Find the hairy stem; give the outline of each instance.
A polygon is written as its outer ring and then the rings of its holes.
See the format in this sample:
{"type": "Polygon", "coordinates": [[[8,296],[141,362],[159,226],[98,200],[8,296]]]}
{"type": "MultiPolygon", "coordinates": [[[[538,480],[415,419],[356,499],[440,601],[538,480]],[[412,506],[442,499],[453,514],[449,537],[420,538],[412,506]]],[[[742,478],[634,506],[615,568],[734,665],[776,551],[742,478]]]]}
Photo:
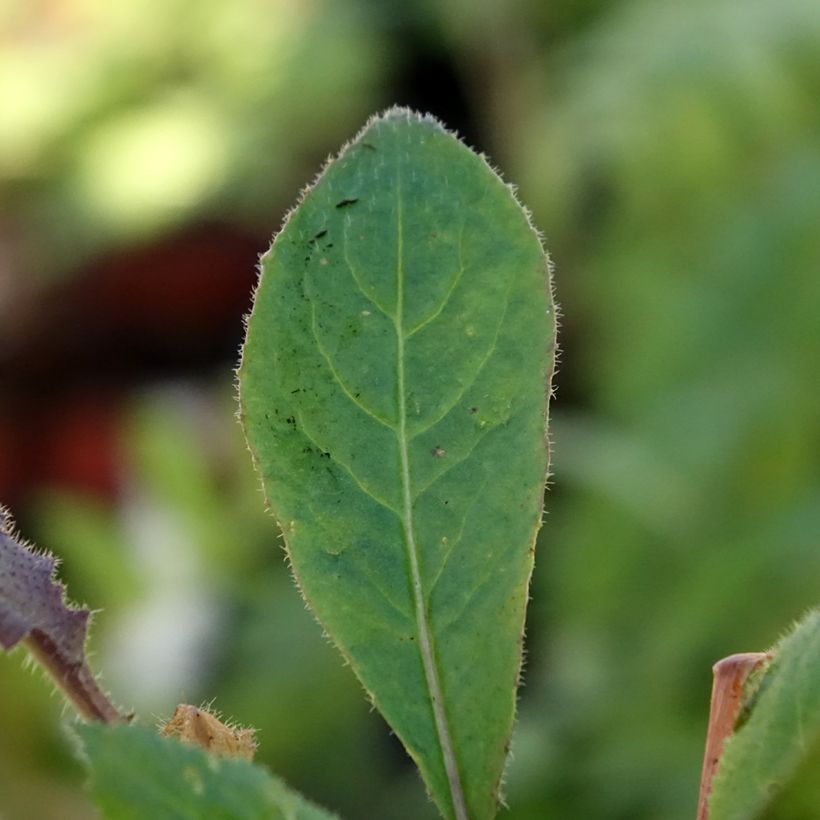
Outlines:
{"type": "Polygon", "coordinates": [[[38,629],[34,629],[23,639],[22,643],[31,655],[46,671],[54,683],[66,697],[82,718],[112,724],[126,720],[99,687],[95,678],[85,661],[73,662],[66,658],[55,643],[44,633],[38,629]]]}
{"type": "Polygon", "coordinates": [[[713,683],[710,712],[698,803],[697,820],[709,820],[709,799],[712,783],[719,765],[725,740],[732,734],[742,705],[743,686],[750,673],[772,657],[767,653],[739,653],[727,657],[717,662],[713,667],[713,683]]]}

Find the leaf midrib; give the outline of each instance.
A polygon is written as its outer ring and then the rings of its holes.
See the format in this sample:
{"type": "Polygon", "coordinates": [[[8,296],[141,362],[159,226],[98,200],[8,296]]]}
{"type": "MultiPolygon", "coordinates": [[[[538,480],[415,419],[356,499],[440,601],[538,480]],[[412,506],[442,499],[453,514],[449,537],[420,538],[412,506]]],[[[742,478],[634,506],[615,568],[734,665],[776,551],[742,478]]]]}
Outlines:
{"type": "Polygon", "coordinates": [[[469,820],[452,740],[444,707],[443,696],[428,623],[415,536],[408,448],[404,354],[404,326],[403,208],[401,194],[400,177],[397,170],[396,189],[397,235],[396,264],[396,307],[394,320],[397,342],[397,379],[398,425],[396,432],[400,455],[403,510],[401,518],[411,578],[416,624],[419,637],[419,649],[432,706],[435,726],[441,750],[453,807],[457,820],[469,820]]]}

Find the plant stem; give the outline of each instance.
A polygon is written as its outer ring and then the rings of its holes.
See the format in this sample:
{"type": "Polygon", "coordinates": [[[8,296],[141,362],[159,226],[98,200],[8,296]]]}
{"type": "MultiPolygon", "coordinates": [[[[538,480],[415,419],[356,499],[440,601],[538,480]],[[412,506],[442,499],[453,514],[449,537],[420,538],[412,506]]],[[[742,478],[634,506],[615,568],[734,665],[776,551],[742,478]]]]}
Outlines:
{"type": "Polygon", "coordinates": [[[725,740],[733,733],[742,702],[744,684],[750,673],[772,657],[767,653],[739,653],[727,657],[719,661],[712,667],[713,675],[713,684],[709,718],[697,813],[697,820],[708,820],[709,814],[708,801],[713,780],[717,772],[725,740]]]}
{"type": "Polygon", "coordinates": [[[73,662],[66,658],[55,643],[44,632],[34,628],[22,641],[29,653],[46,671],[56,686],[61,690],[83,719],[111,724],[117,723],[127,720],[100,689],[93,674],[85,661],[73,662]]]}

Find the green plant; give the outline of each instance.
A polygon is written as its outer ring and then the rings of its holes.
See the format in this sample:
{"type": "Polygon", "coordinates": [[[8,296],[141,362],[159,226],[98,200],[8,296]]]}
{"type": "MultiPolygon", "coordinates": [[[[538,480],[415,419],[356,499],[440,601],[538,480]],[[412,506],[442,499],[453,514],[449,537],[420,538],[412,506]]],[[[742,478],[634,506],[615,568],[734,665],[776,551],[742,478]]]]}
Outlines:
{"type": "MultiPolygon", "coordinates": [[[[296,580],[310,605],[416,763],[441,815],[458,820],[494,817],[512,730],[527,592],[548,464],[547,411],[554,354],[555,315],[546,256],[526,213],[491,168],[433,120],[396,108],[372,121],[328,166],[288,219],[264,261],[239,373],[242,422],[271,507],[279,523],[296,580]]],[[[132,725],[99,689],[82,654],[89,611],[67,607],[53,578],[54,562],[19,543],[5,522],[0,543],[0,641],[6,650],[23,641],[85,717],[111,726],[82,725],[75,730],[92,770],[92,791],[107,817],[329,817],[243,759],[223,759],[132,725]]],[[[818,617],[813,615],[772,653],[774,661],[743,684],[739,731],[728,743],[714,788],[711,820],[757,816],[771,781],[785,779],[820,736],[820,713],[811,682],[818,680],[818,617]],[[763,737],[767,755],[751,766],[763,737]]],[[[236,746],[241,733],[193,710],[192,731],[180,736],[211,749],[236,746]]]]}
{"type": "Polygon", "coordinates": [[[294,573],[306,598],[420,768],[433,798],[447,817],[490,816],[494,810],[512,725],[526,599],[547,465],[546,419],[554,333],[547,260],[535,233],[513,195],[484,162],[435,123],[397,109],[372,122],[325,171],[289,219],[265,259],[239,375],[243,423],[271,505],[283,531],[294,573]]]}

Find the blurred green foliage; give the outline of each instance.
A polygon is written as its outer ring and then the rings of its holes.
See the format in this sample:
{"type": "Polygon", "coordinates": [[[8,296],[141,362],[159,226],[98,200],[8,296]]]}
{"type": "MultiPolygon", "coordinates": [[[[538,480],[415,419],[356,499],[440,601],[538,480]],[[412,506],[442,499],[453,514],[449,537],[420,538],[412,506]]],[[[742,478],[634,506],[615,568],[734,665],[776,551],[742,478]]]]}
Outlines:
{"type": "Polygon", "coordinates": [[[133,241],[176,223],[207,215],[271,226],[271,204],[282,205],[283,186],[296,190],[305,183],[295,159],[322,158],[329,129],[341,140],[372,109],[375,85],[384,73],[384,56],[364,8],[352,3],[240,0],[226,4],[217,0],[153,0],[119,3],[10,0],[0,13],[3,30],[0,55],[0,95],[4,100],[4,115],[0,121],[0,178],[16,224],[40,237],[29,265],[44,272],[62,272],[108,244],[133,241]]]}
{"type": "MultiPolygon", "coordinates": [[[[734,651],[765,649],[807,607],[820,601],[820,238],[820,6],[812,0],[720,0],[556,3],[445,0],[408,5],[320,0],[118,3],[41,1],[4,4],[0,45],[0,189],[1,285],[16,286],[70,276],[102,249],[147,241],[204,217],[268,232],[321,161],[379,105],[424,102],[492,156],[531,208],[556,262],[564,348],[555,413],[553,481],[538,556],[528,628],[528,664],[506,787],[511,819],[681,820],[694,814],[713,661],[734,651]],[[433,81],[444,64],[453,98],[408,84],[416,76],[433,81]]],[[[132,395],[122,494],[115,506],[51,492],[26,509],[26,532],[59,554],[75,598],[104,609],[93,632],[94,661],[117,698],[148,721],[179,703],[215,697],[222,712],[260,728],[261,759],[303,793],[348,817],[433,818],[417,777],[293,590],[232,414],[230,362],[214,363],[217,376],[154,384],[132,395]]],[[[0,658],[0,814],[6,817],[77,818],[92,816],[57,724],[61,705],[14,658],[0,658]]],[[[812,777],[782,802],[783,819],[811,803],[812,777]]]]}

